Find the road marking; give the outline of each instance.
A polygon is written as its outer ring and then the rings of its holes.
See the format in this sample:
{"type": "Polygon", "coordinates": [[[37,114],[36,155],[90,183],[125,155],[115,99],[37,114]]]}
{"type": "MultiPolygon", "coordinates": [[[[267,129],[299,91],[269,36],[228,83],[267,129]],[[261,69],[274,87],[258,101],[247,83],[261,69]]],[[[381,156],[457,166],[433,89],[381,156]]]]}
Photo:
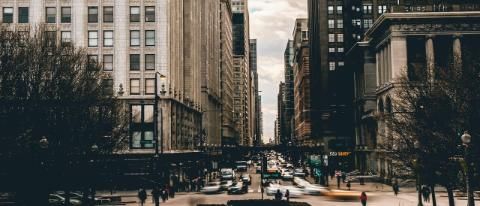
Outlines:
{"type": "Polygon", "coordinates": [[[249,189],[248,192],[249,193],[251,193],[255,191],[253,189],[249,189]]]}

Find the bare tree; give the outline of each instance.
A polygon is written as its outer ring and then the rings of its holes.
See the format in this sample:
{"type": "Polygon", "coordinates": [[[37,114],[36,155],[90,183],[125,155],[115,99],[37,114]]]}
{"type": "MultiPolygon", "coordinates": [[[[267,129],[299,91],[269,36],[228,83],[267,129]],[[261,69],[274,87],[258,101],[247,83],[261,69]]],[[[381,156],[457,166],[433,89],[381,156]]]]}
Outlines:
{"type": "MultiPolygon", "coordinates": [[[[69,42],[58,42],[56,32],[47,31],[40,26],[30,34],[23,32],[0,31],[0,124],[2,128],[0,135],[0,159],[14,159],[15,163],[11,171],[18,180],[20,190],[33,187],[32,192],[39,186],[34,183],[46,184],[40,180],[51,181],[56,180],[62,182],[67,191],[72,178],[68,173],[79,167],[80,161],[83,157],[92,153],[92,148],[98,148],[98,152],[107,154],[123,148],[126,138],[126,120],[122,105],[113,95],[113,89],[110,85],[106,84],[110,79],[108,75],[102,71],[102,66],[88,56],[85,49],[76,48],[69,42]],[[48,149],[43,149],[39,142],[44,136],[48,141],[48,149]],[[48,165],[46,174],[38,172],[48,165]]],[[[26,199],[36,200],[30,197],[26,199]]]]}
{"type": "Polygon", "coordinates": [[[453,196],[453,188],[457,187],[459,182],[458,173],[462,174],[460,165],[455,160],[459,150],[456,148],[461,144],[459,136],[467,129],[474,137],[480,135],[478,125],[480,118],[480,82],[478,65],[470,63],[462,67],[452,64],[444,68],[437,66],[434,71],[428,72],[423,68],[413,71],[412,67],[405,75],[399,78],[393,89],[391,113],[380,114],[380,120],[385,123],[388,132],[382,136],[384,140],[380,147],[386,151],[385,155],[393,160],[396,168],[404,168],[409,171],[414,171],[419,185],[429,185],[432,192],[434,205],[436,205],[434,185],[439,184],[447,187],[450,205],[454,205],[453,196]]]}

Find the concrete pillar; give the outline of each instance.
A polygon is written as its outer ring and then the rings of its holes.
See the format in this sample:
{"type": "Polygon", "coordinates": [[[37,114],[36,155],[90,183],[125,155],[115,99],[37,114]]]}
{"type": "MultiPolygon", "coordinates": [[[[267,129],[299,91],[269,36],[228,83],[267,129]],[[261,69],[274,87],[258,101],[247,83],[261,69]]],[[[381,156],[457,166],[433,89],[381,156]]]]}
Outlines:
{"type": "Polygon", "coordinates": [[[392,69],[392,79],[395,80],[401,77],[402,76],[402,72],[406,71],[407,65],[407,48],[406,37],[404,36],[392,36],[391,39],[391,55],[395,57],[396,58],[392,58],[392,63],[391,61],[392,69]]]}
{"type": "Polygon", "coordinates": [[[462,67],[462,55],[461,40],[460,42],[461,35],[456,34],[456,35],[453,36],[454,40],[453,41],[453,51],[454,67],[457,71],[461,71],[462,67]]]}
{"type": "Polygon", "coordinates": [[[392,76],[392,72],[391,68],[392,70],[391,62],[392,58],[391,53],[391,49],[390,42],[388,42],[387,45],[387,77],[386,81],[390,81],[392,76]]]}
{"type": "Polygon", "coordinates": [[[426,66],[427,70],[428,78],[430,82],[433,82],[435,78],[435,60],[434,53],[433,36],[431,35],[427,35],[426,38],[426,66]]]}
{"type": "Polygon", "coordinates": [[[380,81],[381,73],[381,67],[380,52],[376,52],[376,87],[379,87],[381,84],[381,79],[380,81]]]}

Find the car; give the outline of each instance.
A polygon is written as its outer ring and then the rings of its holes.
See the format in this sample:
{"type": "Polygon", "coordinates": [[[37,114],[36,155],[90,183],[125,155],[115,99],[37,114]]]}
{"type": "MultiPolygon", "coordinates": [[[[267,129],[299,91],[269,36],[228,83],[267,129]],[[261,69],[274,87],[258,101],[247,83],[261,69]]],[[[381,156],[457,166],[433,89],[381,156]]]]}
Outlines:
{"type": "Polygon", "coordinates": [[[296,177],[305,177],[306,175],[303,169],[299,168],[298,168],[294,170],[294,174],[292,174],[296,177]]]}
{"type": "Polygon", "coordinates": [[[227,193],[228,194],[244,194],[248,192],[248,185],[242,183],[242,182],[238,182],[234,184],[228,188],[227,193]]]}
{"type": "Polygon", "coordinates": [[[236,170],[239,171],[247,171],[247,161],[237,161],[235,162],[236,166],[236,170]]]}
{"type": "Polygon", "coordinates": [[[220,183],[220,188],[223,192],[224,191],[228,190],[229,187],[233,185],[233,181],[231,180],[222,180],[220,183]]]}
{"type": "Polygon", "coordinates": [[[220,182],[208,182],[206,186],[201,189],[200,192],[204,193],[205,194],[211,194],[220,193],[221,191],[221,189],[220,182]]]}
{"type": "Polygon", "coordinates": [[[291,198],[301,197],[304,194],[302,190],[298,188],[291,186],[286,186],[282,188],[281,191],[283,195],[284,196],[286,192],[287,189],[289,192],[290,199],[291,198]]]}
{"type": "Polygon", "coordinates": [[[278,189],[279,191],[279,188],[281,192],[281,187],[281,186],[277,184],[270,184],[270,186],[266,187],[265,191],[266,191],[267,196],[274,196],[276,193],[278,189]]]}
{"type": "Polygon", "coordinates": [[[234,180],[235,176],[235,171],[232,170],[234,169],[228,168],[222,168],[220,171],[221,175],[221,179],[224,180],[234,180]]]}
{"type": "Polygon", "coordinates": [[[317,185],[308,184],[304,186],[303,190],[305,194],[312,195],[326,195],[329,191],[330,190],[326,187],[324,187],[317,185]]]}
{"type": "MultiPolygon", "coordinates": [[[[62,196],[58,194],[49,194],[49,200],[48,198],[49,204],[49,205],[54,206],[63,206],[65,202],[65,198],[62,196]]],[[[75,206],[79,205],[82,205],[81,201],[71,198],[69,202],[71,203],[69,204],[75,206]]]]}
{"type": "Polygon", "coordinates": [[[243,183],[249,185],[251,184],[251,176],[248,174],[243,174],[240,178],[243,183]]]}
{"type": "Polygon", "coordinates": [[[293,183],[298,187],[303,188],[311,183],[309,183],[309,182],[302,178],[298,177],[294,177],[293,179],[293,183]]]}
{"type": "Polygon", "coordinates": [[[293,169],[294,168],[292,164],[288,163],[287,163],[285,167],[288,168],[292,168],[293,169]]]}
{"type": "Polygon", "coordinates": [[[289,171],[285,171],[284,173],[283,171],[282,178],[284,180],[292,180],[294,178],[293,174],[289,171]]]}

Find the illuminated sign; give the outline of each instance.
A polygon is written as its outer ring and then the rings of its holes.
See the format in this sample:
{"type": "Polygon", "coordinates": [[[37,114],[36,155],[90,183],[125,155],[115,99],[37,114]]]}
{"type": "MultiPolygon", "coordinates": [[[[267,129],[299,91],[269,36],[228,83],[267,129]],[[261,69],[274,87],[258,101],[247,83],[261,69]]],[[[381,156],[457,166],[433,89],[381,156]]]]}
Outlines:
{"type": "Polygon", "coordinates": [[[352,153],[350,152],[330,152],[330,155],[328,156],[334,156],[345,157],[350,155],[352,153]]]}

